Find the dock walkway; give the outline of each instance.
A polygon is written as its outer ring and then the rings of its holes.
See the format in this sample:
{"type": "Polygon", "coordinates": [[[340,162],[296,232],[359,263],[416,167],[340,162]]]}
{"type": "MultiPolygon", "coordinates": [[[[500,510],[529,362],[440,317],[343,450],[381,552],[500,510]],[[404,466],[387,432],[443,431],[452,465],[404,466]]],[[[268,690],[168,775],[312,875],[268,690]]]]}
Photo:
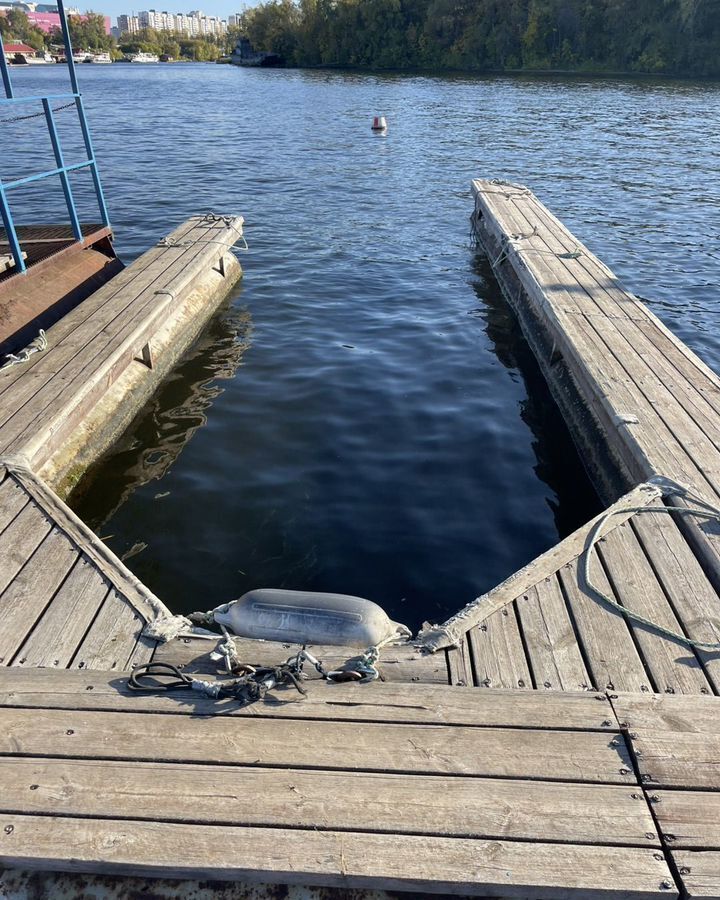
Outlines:
{"type": "MultiPolygon", "coordinates": [[[[623,287],[615,275],[566,229],[525,186],[479,180],[472,182],[476,201],[474,226],[506,296],[514,310],[587,464],[593,469],[596,485],[609,503],[622,492],[657,474],[687,485],[716,507],[720,505],[720,378],[664,326],[637,297],[623,287]]],[[[716,588],[720,589],[720,529],[682,518],[679,523],[716,588]]]]}
{"type": "MultiPolygon", "coordinates": [[[[224,296],[240,273],[238,263],[229,251],[242,234],[242,218],[197,216],[190,219],[86,299],[47,331],[48,349],[32,355],[24,364],[0,370],[0,459],[19,457],[54,484],[66,478],[71,489],[85,466],[121,433],[138,408],[138,397],[147,397],[178,358],[172,346],[185,347],[213,310],[212,295],[224,296]]],[[[21,278],[36,277],[32,270],[21,278]]]]}
{"type": "MultiPolygon", "coordinates": [[[[339,887],[506,897],[646,898],[678,895],[643,787],[632,762],[630,744],[605,693],[545,693],[529,698],[506,692],[477,692],[466,689],[417,685],[317,685],[304,700],[293,691],[240,711],[235,704],[188,696],[161,697],[129,695],[123,678],[92,672],[56,672],[0,670],[0,747],[3,787],[0,797],[0,859],[6,864],[96,872],[323,885],[339,887]]],[[[649,697],[632,708],[649,723],[637,722],[634,740],[646,746],[648,756],[666,740],[649,697]]]]}
{"type": "MultiPolygon", "coordinates": [[[[212,641],[186,636],[158,645],[142,636],[145,623],[168,611],[46,485],[68,485],[66,462],[92,430],[97,400],[139,367],[152,372],[154,330],[172,310],[170,295],[186,276],[187,253],[202,253],[219,280],[226,276],[207,222],[190,222],[121,283],[115,279],[52,328],[50,349],[11,373],[0,393],[0,841],[1,888],[27,882],[23,870],[40,870],[45,896],[53,896],[58,871],[90,876],[180,878],[171,894],[192,896],[203,879],[372,891],[378,900],[389,890],[526,899],[720,897],[720,653],[689,644],[720,641],[720,528],[708,518],[666,512],[670,505],[720,504],[720,381],[522,186],[476,181],[475,227],[609,509],[440,626],[428,626],[416,643],[383,648],[379,667],[387,683],[333,685],[311,680],[306,698],[285,688],[246,708],[185,690],[165,696],[131,694],[126,684],[131,667],[148,660],[170,662],[210,680],[220,673],[212,641]],[[650,619],[652,626],[631,619],[622,607],[650,619]]],[[[295,647],[237,638],[237,652],[246,663],[281,664],[295,647]]],[[[312,647],[328,666],[337,666],[356,651],[352,648],[312,647]]]]}

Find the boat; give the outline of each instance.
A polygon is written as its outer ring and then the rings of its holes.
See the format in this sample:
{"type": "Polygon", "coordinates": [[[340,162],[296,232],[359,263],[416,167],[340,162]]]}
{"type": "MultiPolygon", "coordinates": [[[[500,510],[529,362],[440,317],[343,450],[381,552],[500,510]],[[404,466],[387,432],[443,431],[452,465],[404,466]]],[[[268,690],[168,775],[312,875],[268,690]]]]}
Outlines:
{"type": "Polygon", "coordinates": [[[37,51],[36,53],[25,57],[25,63],[31,65],[38,65],[55,64],[55,60],[48,51],[37,51]]]}
{"type": "Polygon", "coordinates": [[[37,50],[23,43],[14,43],[10,44],[4,44],[4,51],[8,65],[26,65],[49,64],[54,63],[53,57],[47,52],[43,50],[37,50]]]}
{"type": "Polygon", "coordinates": [[[113,61],[111,56],[109,52],[103,52],[94,54],[85,61],[96,64],[111,64],[113,61]]]}
{"type": "Polygon", "coordinates": [[[139,52],[131,57],[131,62],[136,63],[159,63],[159,58],[157,54],[143,52],[139,52]]]}
{"type": "Polygon", "coordinates": [[[256,51],[247,37],[243,36],[238,39],[232,54],[229,58],[230,64],[246,67],[283,67],[286,61],[279,55],[262,51],[256,51]]]}
{"type": "Polygon", "coordinates": [[[74,64],[80,64],[88,62],[91,57],[90,51],[74,51],[72,56],[74,64]]]}

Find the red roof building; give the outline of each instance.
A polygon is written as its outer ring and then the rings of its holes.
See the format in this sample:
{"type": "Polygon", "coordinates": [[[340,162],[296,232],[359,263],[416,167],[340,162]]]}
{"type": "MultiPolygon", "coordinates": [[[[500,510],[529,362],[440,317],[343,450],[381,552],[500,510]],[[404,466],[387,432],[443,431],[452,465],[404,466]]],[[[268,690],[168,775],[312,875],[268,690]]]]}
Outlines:
{"type": "Polygon", "coordinates": [[[3,47],[6,55],[10,55],[19,53],[22,54],[35,54],[35,49],[23,43],[3,43],[3,47]]]}

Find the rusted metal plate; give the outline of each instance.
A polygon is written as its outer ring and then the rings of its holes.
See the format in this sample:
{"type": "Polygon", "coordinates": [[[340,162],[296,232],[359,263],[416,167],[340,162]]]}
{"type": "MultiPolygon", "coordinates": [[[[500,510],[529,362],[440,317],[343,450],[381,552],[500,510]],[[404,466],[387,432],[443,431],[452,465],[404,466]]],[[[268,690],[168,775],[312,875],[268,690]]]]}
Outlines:
{"type": "MultiPolygon", "coordinates": [[[[20,228],[23,249],[28,255],[28,271],[20,275],[10,270],[0,276],[0,354],[18,351],[36,337],[40,328],[47,329],[63,315],[99,288],[123,268],[122,263],[116,258],[110,242],[111,231],[94,226],[85,226],[90,232],[83,243],[74,242],[62,233],[64,229],[59,226],[39,226],[28,230],[28,238],[20,228]]],[[[0,242],[3,234],[0,230],[0,242]]]]}

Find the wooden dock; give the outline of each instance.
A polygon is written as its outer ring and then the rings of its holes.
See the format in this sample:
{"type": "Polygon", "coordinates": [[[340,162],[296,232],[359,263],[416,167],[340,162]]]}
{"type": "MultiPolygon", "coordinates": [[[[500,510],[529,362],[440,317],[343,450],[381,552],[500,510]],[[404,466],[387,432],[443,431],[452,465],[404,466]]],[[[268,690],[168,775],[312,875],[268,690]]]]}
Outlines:
{"type": "MultiPolygon", "coordinates": [[[[202,217],[191,218],[83,301],[47,331],[48,349],[31,356],[26,363],[0,371],[0,458],[19,457],[65,494],[74,487],[85,468],[117,438],[172,367],[240,276],[240,267],[230,249],[242,236],[242,218],[202,217]]],[[[26,275],[13,277],[7,285],[36,275],[31,269],[26,275]]]]}
{"type": "MultiPolygon", "coordinates": [[[[612,702],[604,693],[546,693],[520,703],[512,693],[414,685],[318,686],[305,701],[290,697],[243,710],[225,702],[128,695],[122,679],[97,673],[7,669],[0,673],[0,746],[3,786],[0,798],[0,858],[7,865],[151,876],[173,874],[187,877],[411,891],[415,894],[449,892],[475,896],[624,898],[677,897],[677,891],[641,781],[632,764],[629,737],[619,726],[612,702]]],[[[661,746],[652,699],[643,697],[648,725],[638,724],[635,741],[661,746]]]]}
{"type": "MultiPolygon", "coordinates": [[[[489,255],[505,296],[512,306],[603,498],[610,503],[623,491],[658,474],[692,487],[694,492],[716,506],[720,505],[720,378],[662,324],[638,298],[624,288],[611,271],[584,246],[523,186],[479,180],[472,183],[476,202],[474,217],[475,231],[489,255]]],[[[679,524],[716,587],[720,589],[720,529],[716,524],[702,527],[684,517],[679,524]]]]}
{"type": "MultiPolygon", "coordinates": [[[[309,680],[307,698],[287,687],[246,708],[190,690],[157,696],[129,692],[126,679],[134,664],[168,661],[209,681],[221,676],[212,641],[187,635],[160,645],[142,635],[144,626],[167,610],[44,483],[68,484],[58,457],[92,421],[96,392],[148,357],[139,351],[166,309],[162,296],[184,277],[187,230],[145,262],[150,275],[126,275],[129,293],[110,293],[58,325],[50,349],[0,384],[0,617],[0,867],[0,889],[10,899],[92,887],[114,897],[136,888],[142,896],[199,896],[211,878],[215,897],[237,898],[218,882],[252,884],[253,897],[274,897],[277,884],[326,889],[338,899],[358,890],[378,900],[390,892],[521,898],[720,898],[720,652],[691,644],[720,642],[719,524],[702,516],[667,513],[668,506],[719,505],[720,380],[676,338],[522,186],[476,181],[475,227],[609,509],[441,625],[427,627],[417,642],[384,648],[379,665],[385,682],[356,685],[309,680]],[[655,624],[644,624],[622,613],[623,607],[655,624]]],[[[238,638],[235,647],[245,663],[280,665],[297,647],[238,638]]],[[[313,647],[332,668],[363,648],[313,647]]]]}

